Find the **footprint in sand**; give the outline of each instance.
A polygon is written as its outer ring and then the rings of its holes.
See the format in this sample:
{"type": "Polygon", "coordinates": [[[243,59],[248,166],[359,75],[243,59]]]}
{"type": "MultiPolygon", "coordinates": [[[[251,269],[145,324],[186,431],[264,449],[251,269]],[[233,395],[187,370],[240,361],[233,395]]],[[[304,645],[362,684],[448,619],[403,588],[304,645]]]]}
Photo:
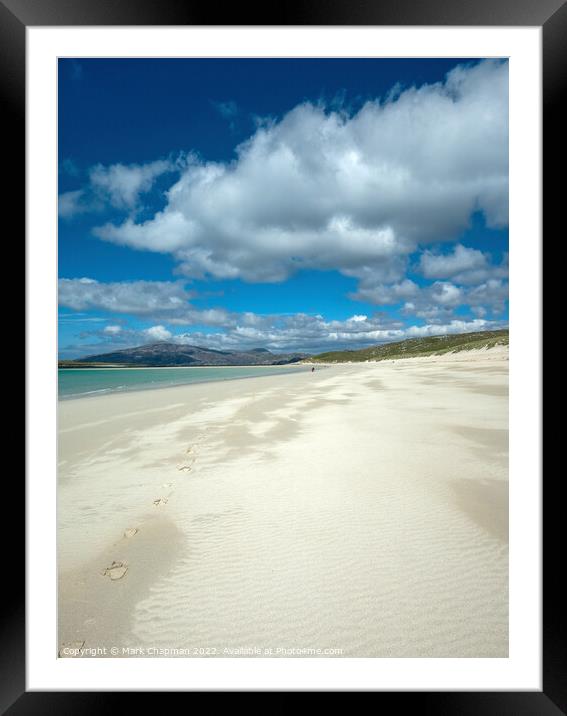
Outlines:
{"type": "Polygon", "coordinates": [[[192,457],[187,463],[179,464],[177,465],[177,469],[181,471],[185,471],[187,472],[191,471],[192,467],[196,461],[196,457],[192,457]]]}
{"type": "Polygon", "coordinates": [[[127,528],[124,532],[124,537],[129,538],[130,538],[137,534],[138,530],[137,528],[127,528]]]}
{"type": "Polygon", "coordinates": [[[174,483],[163,483],[162,486],[164,488],[170,489],[174,487],[174,483]]]}
{"type": "MultiPolygon", "coordinates": [[[[191,444],[186,450],[186,454],[190,456],[190,459],[188,463],[182,464],[177,465],[177,469],[180,471],[190,472],[197,458],[196,453],[195,446],[191,444]]],[[[197,439],[197,442],[200,442],[202,438],[201,437],[197,439]]]]}
{"type": "Polygon", "coordinates": [[[121,579],[125,575],[128,570],[128,566],[124,562],[118,561],[113,561],[111,565],[102,572],[103,576],[107,576],[113,581],[121,579]]]}
{"type": "Polygon", "coordinates": [[[153,504],[157,507],[167,504],[168,500],[167,498],[161,497],[163,498],[159,498],[153,501],[153,504]]]}

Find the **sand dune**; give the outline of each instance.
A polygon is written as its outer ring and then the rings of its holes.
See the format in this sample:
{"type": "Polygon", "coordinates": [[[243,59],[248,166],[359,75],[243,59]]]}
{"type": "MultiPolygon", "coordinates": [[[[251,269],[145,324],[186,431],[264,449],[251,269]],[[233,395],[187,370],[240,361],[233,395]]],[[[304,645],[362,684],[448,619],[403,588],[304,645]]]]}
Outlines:
{"type": "Polygon", "coordinates": [[[310,372],[67,401],[59,408],[59,646],[83,643],[85,648],[128,647],[143,656],[151,649],[177,649],[190,656],[267,655],[314,655],[301,650],[320,649],[323,656],[468,657],[508,655],[508,604],[507,463],[508,459],[507,348],[392,362],[334,366],[310,372]]]}

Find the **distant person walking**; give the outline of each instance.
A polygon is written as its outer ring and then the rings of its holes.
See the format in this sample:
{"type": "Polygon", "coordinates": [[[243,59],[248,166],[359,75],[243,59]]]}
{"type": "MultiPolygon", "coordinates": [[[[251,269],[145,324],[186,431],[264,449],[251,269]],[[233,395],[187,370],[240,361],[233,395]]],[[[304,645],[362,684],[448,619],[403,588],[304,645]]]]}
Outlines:
{"type": "Polygon", "coordinates": [[[314,372],[315,369],[313,365],[311,372],[314,372]]]}

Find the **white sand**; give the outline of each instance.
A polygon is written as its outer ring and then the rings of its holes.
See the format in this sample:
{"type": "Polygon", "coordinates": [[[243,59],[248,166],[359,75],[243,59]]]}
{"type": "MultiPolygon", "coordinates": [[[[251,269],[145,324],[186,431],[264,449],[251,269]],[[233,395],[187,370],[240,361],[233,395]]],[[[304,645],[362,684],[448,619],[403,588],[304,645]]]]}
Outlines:
{"type": "Polygon", "coordinates": [[[91,648],[129,647],[149,656],[148,649],[206,649],[211,656],[248,655],[247,649],[272,649],[275,656],[290,655],[277,649],[337,649],[342,656],[457,657],[506,656],[508,652],[508,459],[507,348],[435,358],[336,366],[309,372],[60,402],[58,517],[59,533],[59,641],[91,648]]]}

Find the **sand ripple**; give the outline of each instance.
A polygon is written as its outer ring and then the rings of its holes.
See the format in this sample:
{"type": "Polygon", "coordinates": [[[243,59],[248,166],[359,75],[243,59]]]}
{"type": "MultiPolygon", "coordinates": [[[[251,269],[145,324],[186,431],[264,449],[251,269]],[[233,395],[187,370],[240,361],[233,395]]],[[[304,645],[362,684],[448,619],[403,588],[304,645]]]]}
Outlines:
{"type": "MultiPolygon", "coordinates": [[[[179,415],[156,435],[155,426],[141,427],[129,442],[128,463],[146,464],[144,501],[149,504],[155,486],[171,478],[167,501],[159,508],[182,534],[185,547],[167,571],[158,575],[132,604],[128,643],[149,647],[210,649],[213,656],[233,656],[225,651],[252,648],[277,650],[299,648],[341,649],[341,656],[451,657],[507,656],[508,650],[507,435],[506,371],[498,372],[488,359],[479,365],[459,363],[453,373],[445,358],[443,363],[384,364],[335,368],[310,375],[281,376],[265,384],[240,381],[240,395],[225,403],[210,401],[179,415]]],[[[133,501],[117,474],[113,500],[121,493],[129,520],[133,501]]],[[[143,567],[130,560],[128,576],[143,567]]]]}

